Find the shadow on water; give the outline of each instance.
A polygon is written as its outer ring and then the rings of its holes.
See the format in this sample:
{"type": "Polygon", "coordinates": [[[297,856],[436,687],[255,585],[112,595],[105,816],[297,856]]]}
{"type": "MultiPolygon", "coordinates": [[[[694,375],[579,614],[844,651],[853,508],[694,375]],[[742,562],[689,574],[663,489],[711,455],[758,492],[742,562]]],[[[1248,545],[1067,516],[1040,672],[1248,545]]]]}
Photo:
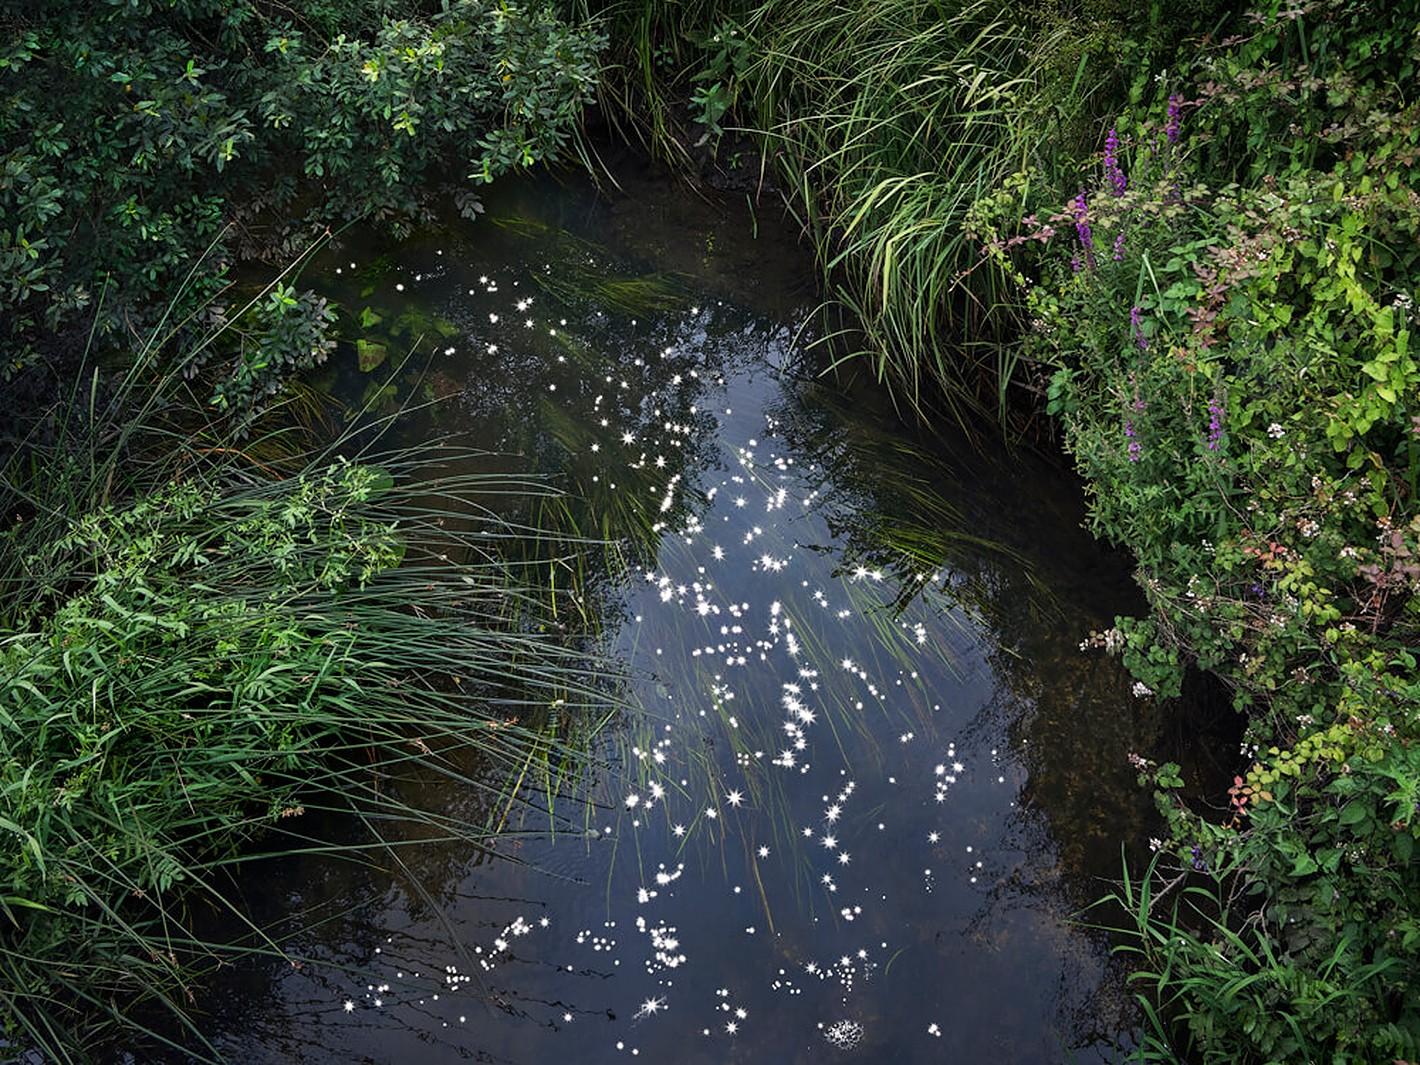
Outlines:
{"type": "Polygon", "coordinates": [[[1147,839],[1153,815],[1126,756],[1192,758],[1166,722],[1179,716],[1135,695],[1119,666],[1078,645],[1136,603],[1125,565],[1088,538],[1076,489],[1047,463],[912,439],[871,391],[845,393],[818,376],[808,355],[815,274],[786,228],[630,174],[616,198],[545,180],[499,190],[478,223],[453,223],[397,247],[348,247],[325,256],[322,281],[345,308],[353,337],[320,385],[355,406],[427,401],[405,428],[418,439],[450,434],[488,449],[490,466],[547,478],[568,493],[556,502],[511,497],[488,501],[517,520],[559,532],[568,549],[526,558],[546,585],[575,589],[568,631],[585,634],[622,663],[636,713],[548,724],[592,754],[594,767],[555,791],[528,787],[523,808],[446,788],[420,797],[457,817],[508,828],[491,853],[436,843],[361,865],[311,857],[258,866],[243,882],[254,915],[283,925],[298,965],[261,960],[230,970],[204,1007],[218,1046],[236,1061],[728,1062],[1117,1060],[1132,1022],[1121,974],[1102,939],[1068,919],[1119,872],[1120,841],[1147,839]]]}

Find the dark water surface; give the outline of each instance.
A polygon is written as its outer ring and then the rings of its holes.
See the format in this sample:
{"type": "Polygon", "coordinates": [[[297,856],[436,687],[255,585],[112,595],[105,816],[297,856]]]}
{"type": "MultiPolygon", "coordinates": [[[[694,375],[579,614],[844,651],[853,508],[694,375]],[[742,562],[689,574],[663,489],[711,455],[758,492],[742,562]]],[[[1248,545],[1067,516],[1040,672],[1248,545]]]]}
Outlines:
{"type": "MultiPolygon", "coordinates": [[[[588,548],[564,570],[629,677],[628,694],[643,708],[578,725],[603,763],[585,794],[558,796],[552,813],[515,813],[496,857],[446,845],[402,852],[406,870],[382,871],[311,859],[266,868],[248,889],[257,912],[310,915],[294,946],[311,960],[299,968],[267,962],[230,974],[211,1008],[219,1048],[245,1062],[1006,1062],[1115,1060],[1131,1023],[1120,974],[1100,937],[1066,920],[1119,873],[1119,841],[1148,836],[1148,798],[1135,784],[1127,753],[1167,750],[1158,711],[1113,664],[1078,643],[1132,605],[1125,567],[1080,530],[1081,505],[1064,473],[1025,460],[913,439],[871,389],[847,395],[821,378],[798,333],[817,301],[812,267],[788,231],[742,204],[709,205],[681,189],[629,178],[617,195],[536,182],[500,191],[482,217],[392,246],[326,255],[326,278],[347,306],[367,306],[378,367],[363,373],[348,352],[330,386],[375,403],[442,396],[420,432],[468,431],[481,446],[516,456],[489,465],[545,472],[573,494],[562,516],[619,549],[588,548]],[[418,335],[434,356],[396,365],[418,335]]],[[[431,800],[477,820],[489,816],[485,798],[449,792],[431,800]]]]}

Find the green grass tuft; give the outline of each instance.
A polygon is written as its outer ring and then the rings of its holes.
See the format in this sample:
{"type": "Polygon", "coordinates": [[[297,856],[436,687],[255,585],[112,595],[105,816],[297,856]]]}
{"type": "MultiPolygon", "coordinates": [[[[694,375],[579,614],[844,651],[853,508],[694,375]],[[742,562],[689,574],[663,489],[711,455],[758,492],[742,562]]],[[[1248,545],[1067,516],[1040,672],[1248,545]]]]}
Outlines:
{"type": "Polygon", "coordinates": [[[233,419],[213,419],[196,399],[200,391],[150,349],[124,373],[100,373],[0,469],[0,823],[9,842],[0,855],[0,1014],[7,1037],[56,1061],[86,1061],[118,1038],[138,1047],[172,1040],[200,1058],[216,1056],[188,1012],[201,976],[223,960],[259,950],[285,956],[280,943],[250,922],[237,902],[230,870],[253,860],[256,838],[268,858],[317,850],[398,864],[398,847],[434,839],[480,846],[499,824],[466,822],[416,805],[404,781],[442,779],[487,796],[486,809],[506,811],[523,784],[577,765],[568,724],[607,687],[556,622],[558,602],[571,591],[545,588],[542,573],[559,558],[555,546],[494,516],[498,495],[551,496],[537,481],[468,471],[478,456],[446,441],[395,449],[385,443],[391,419],[367,420],[327,447],[294,428],[269,429],[237,443],[233,419]],[[361,839],[336,842],[318,827],[334,811],[368,830],[361,839]],[[203,932],[222,923],[240,934],[211,942],[203,932]]]}

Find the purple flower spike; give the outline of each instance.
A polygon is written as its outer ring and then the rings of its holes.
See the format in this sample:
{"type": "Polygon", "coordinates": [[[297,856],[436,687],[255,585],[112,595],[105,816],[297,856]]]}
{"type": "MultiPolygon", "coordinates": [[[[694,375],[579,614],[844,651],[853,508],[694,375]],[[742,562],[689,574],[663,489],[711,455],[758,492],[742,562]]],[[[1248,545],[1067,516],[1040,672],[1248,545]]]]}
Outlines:
{"type": "Polygon", "coordinates": [[[1116,197],[1123,195],[1127,186],[1127,179],[1118,162],[1118,149],[1119,141],[1117,130],[1112,127],[1106,137],[1104,156],[1104,165],[1106,176],[1112,186],[1113,192],[1116,197]]]}
{"type": "Polygon", "coordinates": [[[1130,319],[1131,334],[1140,350],[1148,350],[1148,341],[1142,329],[1142,308],[1136,305],[1131,307],[1129,321],[1130,319]]]}
{"type": "Polygon", "coordinates": [[[1122,230],[1115,238],[1113,250],[1113,257],[1114,261],[1122,261],[1124,257],[1125,234],[1122,230]]]}
{"type": "Polygon", "coordinates": [[[1208,450],[1217,450],[1223,433],[1221,418],[1222,411],[1216,400],[1209,402],[1208,408],[1210,416],[1207,444],[1208,450]]]}
{"type": "Polygon", "coordinates": [[[1171,94],[1168,101],[1167,116],[1165,131],[1166,139],[1170,145],[1176,144],[1179,136],[1181,121],[1181,108],[1182,98],[1176,94],[1171,94]]]}
{"type": "Polygon", "coordinates": [[[1086,262],[1093,270],[1094,264],[1092,229],[1088,220],[1088,204],[1085,192],[1082,188],[1071,204],[1071,209],[1075,219],[1077,236],[1085,251],[1086,262]]]}

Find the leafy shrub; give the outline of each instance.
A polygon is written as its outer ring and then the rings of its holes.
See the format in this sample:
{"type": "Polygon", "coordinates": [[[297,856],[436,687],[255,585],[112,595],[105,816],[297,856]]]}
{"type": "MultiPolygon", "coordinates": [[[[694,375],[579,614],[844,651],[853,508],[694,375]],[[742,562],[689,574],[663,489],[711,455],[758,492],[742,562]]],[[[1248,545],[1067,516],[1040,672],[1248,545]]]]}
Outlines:
{"type": "Polygon", "coordinates": [[[1420,868],[1413,857],[1420,834],[1420,677],[1414,651],[1420,636],[1420,367],[1411,348],[1415,277],[1420,276],[1420,108],[1404,94],[1420,58],[1420,9],[1329,0],[1300,9],[1269,3],[1252,13],[1250,33],[1201,52],[1191,66],[1195,84],[1141,82],[1077,193],[1062,207],[1026,214],[1023,228],[1009,237],[990,223],[1025,202],[1009,191],[980,212],[989,250],[1030,287],[1031,357],[1054,368],[1048,396],[1091,492],[1093,528],[1134,552],[1152,612],[1103,636],[1154,694],[1177,695],[1185,660],[1219,673],[1249,716],[1245,766],[1234,781],[1229,820],[1219,825],[1172,800],[1172,772],[1153,776],[1173,831],[1167,857],[1150,868],[1155,887],[1211,876],[1162,904],[1136,906],[1146,982],[1181,1027],[1189,1061],[1390,1060],[1419,1048],[1420,868]]]}
{"type": "MultiPolygon", "coordinates": [[[[350,220],[369,218],[402,232],[424,216],[448,168],[462,166],[462,192],[516,168],[554,157],[566,146],[594,80],[600,39],[591,29],[571,27],[540,6],[455,0],[432,12],[416,1],[369,3],[346,0],[273,7],[255,0],[142,3],[62,2],[0,17],[6,36],[0,62],[0,264],[7,280],[0,297],[6,379],[39,360],[71,365],[93,328],[103,350],[123,350],[159,322],[172,293],[184,294],[168,323],[179,328],[224,285],[234,255],[293,258],[321,234],[350,220]]],[[[223,405],[248,401],[265,392],[281,363],[230,350],[219,377],[223,405]]],[[[309,330],[325,327],[319,308],[295,296],[309,330]]]]}
{"type": "Polygon", "coordinates": [[[256,781],[270,767],[295,768],[320,737],[319,716],[291,712],[356,693],[361,680],[327,664],[349,642],[328,619],[302,618],[296,604],[367,582],[400,558],[394,528],[357,516],[379,475],[366,467],[343,465],[288,483],[279,499],[225,499],[213,489],[173,483],[124,507],[106,507],[81,516],[70,532],[29,561],[58,586],[32,607],[33,625],[9,635],[0,658],[0,703],[5,710],[0,782],[7,826],[23,844],[4,851],[0,867],[8,904],[47,914],[68,906],[119,906],[125,893],[158,895],[184,877],[184,850],[202,835],[224,836],[253,827],[252,800],[259,795],[276,816],[291,797],[292,784],[267,792],[256,781]]]}
{"type": "Polygon", "coordinates": [[[230,370],[216,386],[211,402],[220,412],[235,411],[244,424],[254,417],[264,399],[275,394],[284,380],[324,362],[336,345],[330,329],[337,316],[328,300],[312,292],[298,292],[291,286],[278,282],[265,299],[233,324],[238,342],[230,370]]]}

